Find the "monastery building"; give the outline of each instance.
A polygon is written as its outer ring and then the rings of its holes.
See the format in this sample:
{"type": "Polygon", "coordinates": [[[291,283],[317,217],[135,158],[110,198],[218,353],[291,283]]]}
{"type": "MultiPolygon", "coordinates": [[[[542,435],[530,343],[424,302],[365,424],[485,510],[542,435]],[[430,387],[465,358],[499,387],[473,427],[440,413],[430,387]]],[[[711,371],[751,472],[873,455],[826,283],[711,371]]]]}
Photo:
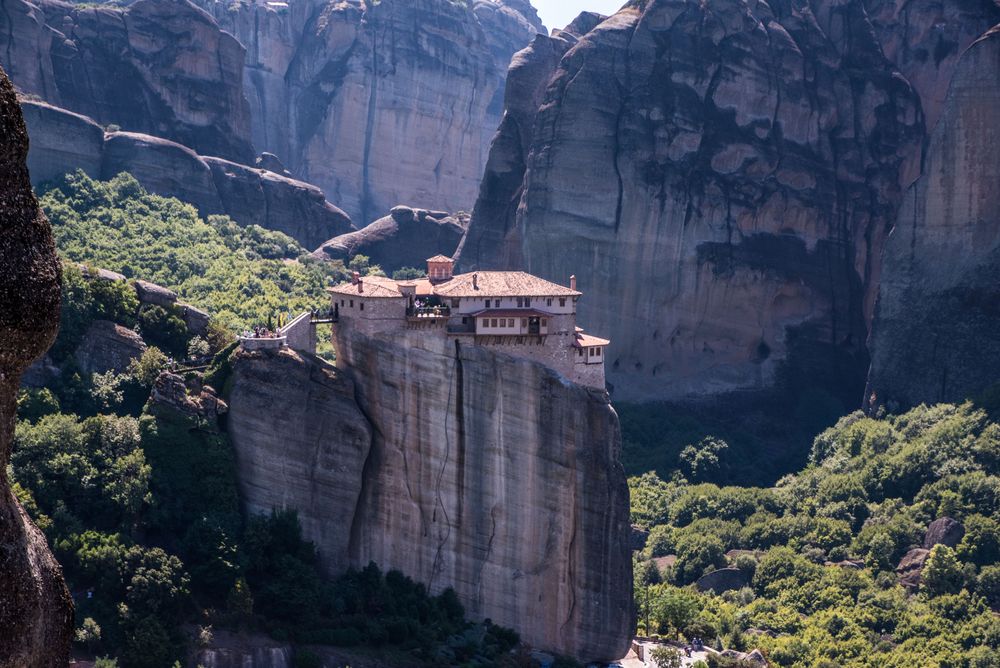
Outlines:
{"type": "Polygon", "coordinates": [[[428,335],[460,339],[477,345],[501,348],[500,352],[543,363],[573,382],[600,389],[605,389],[604,359],[608,340],[586,334],[576,323],[577,302],[582,295],[576,288],[576,278],[571,276],[569,288],[520,271],[482,271],[453,275],[453,259],[440,255],[427,260],[427,278],[400,280],[355,274],[352,281],[328,288],[338,320],[370,335],[384,334],[405,329],[421,329],[428,335]]]}

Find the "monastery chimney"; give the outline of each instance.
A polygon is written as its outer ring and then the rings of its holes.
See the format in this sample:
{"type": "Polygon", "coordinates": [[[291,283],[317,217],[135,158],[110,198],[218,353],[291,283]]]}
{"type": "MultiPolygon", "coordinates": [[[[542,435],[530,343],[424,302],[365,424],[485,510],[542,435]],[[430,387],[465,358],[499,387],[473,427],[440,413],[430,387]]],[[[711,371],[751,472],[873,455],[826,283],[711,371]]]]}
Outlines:
{"type": "Polygon", "coordinates": [[[577,289],[577,282],[575,274],[570,276],[570,289],[576,291],[577,289]]]}
{"type": "Polygon", "coordinates": [[[359,276],[357,280],[358,290],[359,294],[363,293],[364,287],[363,283],[363,279],[359,276]]]}
{"type": "Polygon", "coordinates": [[[473,289],[477,290],[479,289],[478,284],[478,274],[474,273],[472,278],[473,284],[473,289]]]}
{"type": "Polygon", "coordinates": [[[357,285],[360,281],[360,275],[359,271],[353,271],[352,278],[352,282],[357,285]]]}

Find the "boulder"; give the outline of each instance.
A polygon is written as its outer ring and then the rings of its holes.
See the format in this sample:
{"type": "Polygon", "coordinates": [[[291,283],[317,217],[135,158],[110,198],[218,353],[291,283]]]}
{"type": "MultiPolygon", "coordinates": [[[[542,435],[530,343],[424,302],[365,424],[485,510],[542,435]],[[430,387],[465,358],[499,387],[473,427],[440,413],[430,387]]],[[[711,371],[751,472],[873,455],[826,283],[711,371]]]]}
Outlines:
{"type": "Polygon", "coordinates": [[[901,585],[909,589],[915,589],[919,587],[921,580],[921,573],[929,555],[930,551],[922,548],[913,548],[904,555],[895,569],[900,581],[901,585]]]}
{"type": "Polygon", "coordinates": [[[174,373],[165,371],[161,373],[154,383],[150,398],[151,405],[170,409],[184,415],[214,420],[229,411],[229,407],[227,403],[218,397],[212,388],[206,386],[195,392],[190,392],[183,377],[174,373]]]}
{"type": "Polygon", "coordinates": [[[712,591],[718,595],[727,591],[740,589],[749,585],[749,578],[745,572],[736,568],[722,568],[704,575],[699,578],[696,583],[696,587],[702,591],[712,591]]]}
{"type": "Polygon", "coordinates": [[[128,132],[115,132],[106,134],[100,178],[110,179],[122,172],[128,172],[138,180],[148,191],[168,197],[176,197],[194,205],[202,215],[216,214],[224,211],[211,171],[207,163],[191,149],[176,142],[150,135],[128,132]]]}
{"type": "Polygon", "coordinates": [[[935,520],[930,523],[925,534],[923,544],[923,548],[930,550],[935,544],[942,544],[954,548],[962,539],[965,533],[964,526],[959,522],[949,517],[943,517],[935,520]]]}
{"type": "Polygon", "coordinates": [[[81,264],[79,267],[82,275],[86,278],[101,280],[112,282],[122,282],[128,280],[123,274],[109,270],[100,268],[93,269],[81,264]]]}
{"type": "MultiPolygon", "coordinates": [[[[50,551],[45,538],[21,506],[10,487],[7,474],[16,417],[16,398],[20,377],[26,368],[46,351],[55,339],[59,321],[61,270],[48,222],[31,188],[27,167],[28,137],[13,85],[0,67],[0,193],[0,375],[0,630],[0,668],[48,668],[68,665],[73,629],[73,603],[60,567],[50,551]]],[[[7,5],[0,15],[11,16],[7,5]]]]}
{"type": "Polygon", "coordinates": [[[134,283],[138,298],[141,304],[148,304],[155,305],[167,308],[174,306],[177,301],[178,297],[176,293],[169,289],[141,279],[134,283]]]}
{"type": "Polygon", "coordinates": [[[205,158],[215,182],[215,186],[225,212],[243,225],[257,224],[265,228],[283,232],[294,238],[307,248],[314,248],[333,235],[343,234],[354,228],[348,215],[327,201],[322,191],[315,186],[269,171],[254,168],[217,158],[205,158]]]}
{"type": "Polygon", "coordinates": [[[74,354],[78,366],[86,374],[113,372],[120,374],[125,372],[133,360],[140,358],[147,347],[141,336],[133,330],[109,321],[98,320],[92,323],[74,354]]]}
{"type": "Polygon", "coordinates": [[[364,254],[389,274],[403,267],[426,269],[426,259],[441,254],[451,257],[455,254],[469,225],[469,215],[464,213],[452,214],[402,206],[391,208],[390,214],[359,230],[338,236],[323,243],[312,255],[323,259],[347,261],[356,254],[364,254]]]}
{"type": "Polygon", "coordinates": [[[643,549],[646,545],[649,535],[649,531],[637,525],[632,525],[631,530],[631,538],[630,543],[632,551],[638,551],[643,549]]]}
{"type": "Polygon", "coordinates": [[[189,304],[178,302],[177,306],[181,309],[182,317],[190,332],[203,337],[207,332],[211,317],[207,312],[189,304]]]}
{"type": "Polygon", "coordinates": [[[272,172],[276,174],[291,178],[292,176],[278,157],[272,153],[264,152],[257,157],[255,164],[257,168],[272,172]]]}

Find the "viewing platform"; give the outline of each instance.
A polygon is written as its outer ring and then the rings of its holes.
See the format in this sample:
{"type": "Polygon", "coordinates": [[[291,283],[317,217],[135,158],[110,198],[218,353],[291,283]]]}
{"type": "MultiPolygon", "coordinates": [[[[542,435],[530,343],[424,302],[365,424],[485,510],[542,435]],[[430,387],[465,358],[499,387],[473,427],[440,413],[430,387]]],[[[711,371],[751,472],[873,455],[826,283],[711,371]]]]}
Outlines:
{"type": "Polygon", "coordinates": [[[280,336],[267,336],[263,337],[255,336],[240,336],[238,340],[240,347],[244,350],[249,352],[260,351],[277,351],[284,347],[287,343],[287,337],[278,335],[280,336]]]}

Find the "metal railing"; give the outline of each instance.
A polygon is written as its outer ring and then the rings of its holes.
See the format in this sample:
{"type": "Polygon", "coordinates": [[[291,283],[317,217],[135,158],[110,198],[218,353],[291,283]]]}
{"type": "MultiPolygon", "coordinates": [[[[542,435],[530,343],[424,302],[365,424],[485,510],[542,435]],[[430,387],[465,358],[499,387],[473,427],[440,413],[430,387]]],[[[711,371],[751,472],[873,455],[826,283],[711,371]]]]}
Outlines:
{"type": "Polygon", "coordinates": [[[451,313],[451,308],[447,306],[432,306],[428,307],[408,307],[406,311],[407,317],[428,318],[439,318],[450,317],[451,313]]]}

